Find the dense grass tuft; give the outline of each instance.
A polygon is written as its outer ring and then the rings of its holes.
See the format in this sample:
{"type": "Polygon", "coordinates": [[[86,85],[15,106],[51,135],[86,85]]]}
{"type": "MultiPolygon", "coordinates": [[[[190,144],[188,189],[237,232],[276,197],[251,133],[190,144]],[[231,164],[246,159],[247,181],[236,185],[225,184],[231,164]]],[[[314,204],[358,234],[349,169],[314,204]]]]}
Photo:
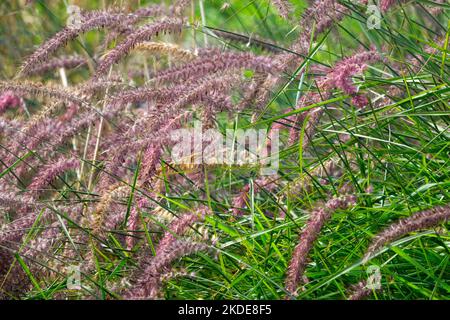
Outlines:
{"type": "MultiPolygon", "coordinates": [[[[76,1],[78,7],[68,7],[68,1],[14,1],[0,2],[0,299],[448,299],[450,295],[450,235],[448,230],[450,191],[450,7],[447,0],[381,1],[378,8],[363,0],[255,1],[182,0],[178,1],[76,1]],[[185,135],[172,136],[181,129],[195,128],[200,122],[204,130],[215,129],[219,137],[249,129],[261,129],[268,133],[263,147],[273,151],[279,136],[278,169],[270,175],[261,175],[261,164],[177,163],[176,148],[185,135]],[[80,274],[80,282],[71,283],[73,269],[80,274]]],[[[250,142],[242,150],[251,151],[250,142]]]]}

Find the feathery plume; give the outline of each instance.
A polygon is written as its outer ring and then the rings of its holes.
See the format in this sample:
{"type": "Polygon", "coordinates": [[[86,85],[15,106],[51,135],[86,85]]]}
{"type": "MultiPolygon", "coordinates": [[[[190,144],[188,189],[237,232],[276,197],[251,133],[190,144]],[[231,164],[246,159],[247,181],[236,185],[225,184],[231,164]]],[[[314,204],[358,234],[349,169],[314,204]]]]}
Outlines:
{"type": "MultiPolygon", "coordinates": [[[[127,222],[127,231],[128,233],[136,231],[139,223],[139,211],[141,210],[148,205],[149,201],[147,197],[143,197],[137,201],[137,206],[134,206],[131,211],[130,214],[129,218],[127,222]]],[[[134,246],[135,238],[132,234],[126,238],[126,246],[127,250],[132,250],[133,246],[134,246]]]]}
{"type": "Polygon", "coordinates": [[[29,95],[34,96],[39,96],[46,97],[50,99],[55,99],[61,102],[69,102],[80,105],[86,104],[83,98],[66,89],[62,87],[50,86],[43,84],[35,82],[25,81],[20,82],[14,81],[0,81],[0,92],[8,91],[13,93],[19,96],[29,95]]]}
{"type": "Polygon", "coordinates": [[[288,19],[290,13],[292,9],[290,3],[286,0],[272,0],[273,5],[276,6],[280,14],[284,19],[288,19]]]}
{"type": "MultiPolygon", "coordinates": [[[[141,18],[156,17],[161,16],[166,14],[168,10],[164,4],[151,4],[147,6],[146,7],[140,8],[133,12],[133,15],[138,17],[141,18]]],[[[134,24],[135,21],[130,22],[134,24]]]]}
{"type": "MultiPolygon", "coordinates": [[[[432,16],[437,16],[444,12],[444,6],[427,6],[427,8],[432,16]]],[[[447,0],[435,0],[434,2],[438,4],[445,4],[445,1],[449,1],[447,0]]]]}
{"type": "Polygon", "coordinates": [[[189,61],[195,58],[197,54],[188,50],[184,49],[177,45],[169,43],[163,42],[144,42],[139,44],[134,48],[137,50],[148,52],[152,54],[166,55],[185,61],[189,61]]]}
{"type": "Polygon", "coordinates": [[[351,77],[355,75],[360,74],[366,69],[368,63],[376,62],[382,60],[381,56],[374,49],[369,51],[364,51],[357,53],[350,57],[344,59],[335,64],[331,71],[327,73],[325,79],[320,83],[321,87],[329,90],[333,88],[338,88],[347,94],[356,94],[357,90],[351,81],[351,77]]]}
{"type": "MultiPolygon", "coordinates": [[[[236,86],[242,80],[239,75],[226,74],[219,77],[210,76],[188,84],[183,84],[168,88],[154,88],[150,86],[124,91],[117,95],[107,99],[107,104],[112,106],[115,109],[128,103],[149,102],[157,103],[159,105],[166,105],[165,110],[159,110],[159,117],[166,116],[170,116],[170,111],[178,110],[190,104],[197,103],[206,103],[218,93],[222,94],[226,92],[232,87],[236,86]]],[[[136,128],[138,123],[132,127],[136,128]]]]}
{"type": "Polygon", "coordinates": [[[156,256],[148,256],[144,257],[141,263],[143,267],[136,280],[136,284],[123,295],[127,299],[152,299],[157,298],[160,294],[160,288],[162,283],[162,279],[165,273],[170,271],[171,264],[177,259],[200,251],[206,251],[210,248],[206,244],[180,240],[176,238],[181,236],[195,223],[203,219],[210,212],[208,208],[201,206],[196,212],[184,214],[171,223],[171,224],[156,248],[156,256]]]}
{"type": "Polygon", "coordinates": [[[145,87],[141,87],[135,89],[125,90],[116,95],[114,95],[106,100],[106,104],[111,106],[111,107],[115,108],[129,104],[142,102],[171,101],[176,94],[178,88],[161,88],[145,87]]]}
{"type": "Polygon", "coordinates": [[[140,278],[137,279],[132,289],[124,294],[124,299],[131,299],[135,300],[140,299],[155,299],[159,297],[161,293],[161,289],[162,279],[165,273],[170,271],[171,264],[178,259],[202,251],[207,251],[211,248],[203,243],[197,243],[189,241],[176,240],[170,247],[163,250],[158,257],[155,257],[143,270],[140,278]]]}
{"type": "Polygon", "coordinates": [[[0,95],[0,115],[10,108],[14,108],[20,106],[23,102],[20,97],[15,94],[15,93],[11,91],[7,91],[0,95]]]}
{"type": "MultiPolygon", "coordinates": [[[[163,16],[168,14],[169,12],[168,8],[163,4],[150,4],[152,5],[138,9],[130,14],[125,14],[113,9],[105,12],[113,15],[116,14],[123,19],[121,19],[120,23],[113,23],[109,26],[107,26],[111,31],[107,33],[100,48],[104,51],[110,42],[120,36],[125,36],[130,34],[136,29],[135,25],[140,22],[140,21],[150,17],[158,17],[163,16]]],[[[82,13],[83,19],[90,19],[95,18],[96,15],[100,15],[105,11],[88,11],[82,13]]]]}
{"type": "MultiPolygon", "coordinates": [[[[13,272],[8,272],[13,261],[14,257],[13,253],[17,251],[23,257],[30,262],[34,262],[36,257],[43,254],[48,255],[47,251],[54,241],[60,234],[60,230],[57,226],[61,222],[53,223],[52,216],[53,211],[42,206],[37,206],[34,210],[16,219],[12,222],[2,226],[0,230],[0,289],[0,297],[2,297],[2,290],[23,294],[30,282],[30,278],[25,274],[20,266],[16,264],[15,269],[11,270],[13,272]],[[31,241],[24,247],[20,250],[21,239],[30,231],[36,220],[41,211],[39,223],[47,227],[40,235],[37,239],[31,241]]],[[[76,221],[82,207],[70,205],[70,207],[60,206],[55,206],[55,210],[68,212],[68,216],[72,217],[76,221]]],[[[29,266],[33,275],[42,274],[41,265],[33,265],[29,266]]]]}
{"type": "Polygon", "coordinates": [[[147,6],[140,8],[135,11],[131,13],[127,13],[119,11],[114,8],[110,10],[101,10],[83,11],[81,15],[84,20],[87,21],[103,16],[106,18],[109,18],[110,22],[103,27],[117,31],[120,33],[127,33],[131,30],[133,30],[133,25],[146,18],[153,17],[157,17],[168,14],[168,10],[164,4],[151,4],[147,6]]]}
{"type": "Polygon", "coordinates": [[[37,66],[47,61],[52,54],[56,52],[59,48],[63,46],[80,35],[89,31],[102,28],[108,28],[121,25],[123,21],[127,18],[126,14],[103,11],[92,11],[94,12],[85,13],[82,18],[79,24],[70,25],[65,27],[39,47],[24,63],[19,71],[19,76],[24,76],[29,74],[37,66]]]}
{"type": "MultiPolygon", "coordinates": [[[[368,51],[361,51],[336,63],[334,67],[328,70],[327,74],[318,81],[318,87],[321,93],[309,92],[301,97],[298,102],[296,109],[298,109],[309,105],[316,104],[329,98],[331,94],[331,90],[335,88],[341,89],[344,93],[353,95],[352,99],[352,103],[359,108],[365,107],[368,103],[367,97],[357,94],[357,90],[352,81],[352,76],[362,73],[367,67],[368,63],[380,61],[383,58],[374,50],[368,51]]],[[[302,125],[305,118],[309,116],[309,120],[306,124],[302,150],[306,149],[310,143],[324,110],[320,107],[316,107],[306,112],[300,113],[296,116],[291,116],[287,119],[293,122],[290,131],[289,143],[291,144],[298,140],[299,136],[299,131],[297,128],[302,125]]]]}
{"type": "Polygon", "coordinates": [[[305,270],[308,259],[308,255],[320,233],[321,230],[324,225],[331,217],[334,212],[338,209],[345,209],[352,205],[356,202],[356,197],[352,195],[347,195],[345,196],[336,197],[327,201],[325,205],[322,207],[317,208],[312,211],[310,216],[303,231],[301,232],[298,244],[295,248],[288,268],[286,280],[286,289],[291,295],[296,296],[297,288],[305,270]]]}
{"type": "Polygon", "coordinates": [[[99,235],[104,235],[104,231],[109,232],[107,231],[115,230],[118,225],[124,220],[126,212],[123,207],[113,207],[113,205],[129,196],[130,188],[127,186],[117,183],[112,185],[105,191],[101,197],[99,202],[94,211],[91,218],[91,228],[94,234],[99,235]]]}
{"type": "Polygon", "coordinates": [[[59,175],[70,169],[76,169],[79,165],[79,160],[73,158],[69,158],[61,157],[56,161],[50,164],[47,164],[42,171],[39,172],[33,179],[31,183],[28,187],[29,190],[33,190],[34,192],[38,192],[48,185],[59,175]]]}
{"type": "MultiPolygon", "coordinates": [[[[291,51],[296,52],[302,55],[307,55],[309,49],[311,37],[313,33],[313,26],[315,26],[314,31],[314,38],[330,28],[334,23],[342,20],[351,10],[340,4],[335,0],[316,0],[310,7],[306,9],[299,24],[303,29],[298,40],[290,47],[291,51]]],[[[266,79],[261,82],[250,95],[255,103],[257,109],[262,109],[269,100],[271,95],[270,90],[280,84],[282,77],[278,76],[268,75],[266,79]]],[[[299,56],[289,53],[285,53],[277,56],[276,58],[282,67],[283,70],[287,70],[298,65],[299,56]]]]}
{"type": "Polygon", "coordinates": [[[210,76],[200,80],[195,85],[191,86],[192,89],[186,91],[179,97],[175,103],[168,107],[169,110],[178,110],[188,105],[195,103],[201,103],[207,100],[208,96],[212,94],[220,92],[221,93],[228,92],[231,88],[235,86],[241,81],[242,81],[240,75],[226,74],[220,77],[216,77],[210,76]]]}
{"type": "Polygon", "coordinates": [[[364,280],[351,287],[350,291],[350,295],[347,300],[361,300],[367,297],[372,293],[372,289],[367,288],[367,282],[364,280]]]}
{"type": "Polygon", "coordinates": [[[174,32],[181,32],[183,24],[182,19],[172,18],[166,18],[153,23],[142,26],[134,32],[129,35],[124,41],[119,44],[106,55],[98,65],[94,78],[98,78],[107,72],[110,66],[118,62],[121,58],[125,56],[137,45],[142,42],[147,41],[161,33],[174,32]]]}
{"type": "MultiPolygon", "coordinates": [[[[25,214],[14,220],[10,223],[2,225],[0,229],[0,284],[4,283],[7,280],[2,277],[9,267],[8,265],[12,260],[13,256],[11,251],[18,250],[17,244],[20,244],[20,241],[22,238],[29,230],[36,220],[39,211],[30,211],[30,213],[25,214]],[[12,250],[3,249],[8,248],[12,250]]],[[[41,217],[40,221],[45,222],[49,219],[50,215],[48,210],[44,210],[41,217]]]]}
{"type": "Polygon", "coordinates": [[[349,9],[343,5],[342,5],[336,0],[315,0],[305,11],[302,18],[301,26],[303,26],[305,32],[300,36],[301,41],[309,41],[312,31],[313,26],[315,25],[314,33],[319,34],[330,28],[333,24],[333,23],[341,21],[346,15],[350,13],[349,9]]]}
{"type": "Polygon", "coordinates": [[[77,55],[73,55],[69,56],[62,56],[50,59],[49,61],[41,64],[37,64],[36,66],[30,68],[27,75],[41,75],[47,72],[56,70],[59,68],[72,69],[86,65],[86,60],[84,57],[77,55]]]}
{"type": "Polygon", "coordinates": [[[359,108],[362,108],[368,105],[369,101],[367,97],[363,95],[356,95],[352,97],[351,101],[353,105],[359,108]]]}
{"type": "Polygon", "coordinates": [[[4,136],[11,137],[15,136],[17,132],[21,130],[23,126],[23,122],[18,120],[14,119],[11,120],[0,117],[0,133],[4,136]]]}
{"type": "Polygon", "coordinates": [[[115,176],[119,174],[119,168],[125,163],[125,154],[135,154],[142,150],[146,151],[138,178],[140,183],[145,184],[151,179],[156,171],[156,166],[159,161],[162,154],[162,147],[169,146],[173,143],[170,138],[171,131],[180,128],[182,124],[192,117],[192,111],[186,111],[180,114],[166,112],[150,118],[144,117],[135,122],[133,126],[122,137],[123,141],[128,141],[116,145],[109,149],[110,157],[107,162],[103,171],[109,173],[104,175],[98,185],[102,188],[111,184],[114,180],[111,176],[115,176]],[[147,124],[147,130],[144,130],[145,136],[141,139],[136,139],[137,134],[142,133],[142,124],[147,124]]]}
{"type": "Polygon", "coordinates": [[[176,241],[178,236],[185,234],[188,229],[194,225],[194,223],[201,221],[208,215],[210,214],[210,209],[204,206],[200,206],[194,213],[187,213],[183,214],[174,220],[170,225],[167,231],[165,232],[163,237],[158,244],[157,251],[156,250],[157,255],[165,251],[173,245],[176,241]]]}
{"type": "Polygon", "coordinates": [[[142,169],[139,174],[139,180],[142,184],[150,180],[153,176],[156,171],[156,166],[160,161],[162,153],[163,146],[168,146],[174,141],[170,141],[170,133],[174,130],[179,129],[185,121],[191,117],[191,112],[184,112],[169,120],[166,124],[159,129],[156,135],[158,142],[152,142],[153,138],[147,139],[148,143],[147,149],[144,155],[142,163],[142,169]]]}
{"type": "Polygon", "coordinates": [[[276,74],[281,71],[280,66],[271,57],[261,56],[257,56],[251,53],[243,52],[245,53],[227,51],[229,52],[224,52],[217,50],[205,50],[198,58],[191,62],[182,66],[168,69],[158,73],[150,81],[159,83],[164,81],[179,82],[194,78],[198,79],[214,73],[229,71],[232,69],[251,69],[261,73],[267,73],[276,74]]]}
{"type": "Polygon", "coordinates": [[[31,208],[35,207],[35,202],[29,197],[20,195],[15,192],[11,191],[7,192],[3,190],[0,194],[0,208],[6,208],[8,211],[13,210],[17,213],[22,212],[26,212],[31,208]]]}
{"type": "Polygon", "coordinates": [[[420,230],[429,229],[447,221],[450,219],[450,205],[446,205],[444,206],[439,206],[423,211],[416,213],[411,216],[402,219],[392,224],[384,230],[375,236],[367,250],[362,260],[364,264],[380,249],[386,244],[391,242],[411,232],[420,230]]]}
{"type": "Polygon", "coordinates": [[[386,12],[390,7],[397,3],[397,0],[381,0],[380,3],[380,8],[382,12],[386,12]]]}
{"type": "MultiPolygon", "coordinates": [[[[49,276],[52,272],[51,267],[43,266],[38,262],[47,259],[53,260],[53,257],[49,253],[55,243],[61,240],[62,233],[60,227],[61,222],[57,221],[42,227],[44,229],[41,233],[31,240],[18,252],[27,264],[34,277],[42,277],[49,276]]],[[[17,274],[24,273],[22,267],[16,263],[15,268],[11,273],[15,273],[17,274]]],[[[24,274],[25,283],[29,283],[29,278],[24,274]]]]}
{"type": "Polygon", "coordinates": [[[131,87],[119,76],[114,77],[110,75],[107,79],[103,78],[99,79],[96,81],[91,81],[87,82],[75,87],[75,91],[83,95],[90,97],[94,96],[95,94],[102,93],[104,94],[107,89],[110,95],[113,91],[115,92],[121,89],[124,90],[131,87]]]}
{"type": "Polygon", "coordinates": [[[170,10],[173,15],[178,16],[182,15],[184,10],[191,2],[190,0],[176,0],[174,4],[171,6],[170,10]]]}
{"type": "MultiPolygon", "coordinates": [[[[63,145],[71,138],[98,120],[98,116],[96,113],[88,112],[84,112],[77,117],[66,123],[51,121],[53,119],[45,119],[42,124],[37,123],[27,131],[25,136],[17,141],[13,141],[11,149],[16,151],[6,159],[8,163],[15,160],[16,158],[15,154],[22,150],[32,150],[40,146],[40,155],[44,157],[51,156],[57,148],[63,145]]],[[[105,112],[103,115],[105,119],[109,119],[113,114],[109,112],[105,112]]],[[[35,160],[34,165],[40,164],[40,161],[35,160]]],[[[26,160],[31,162],[31,157],[26,160]]],[[[18,175],[22,175],[19,171],[18,175]]],[[[23,166],[18,168],[25,168],[23,166]]]]}

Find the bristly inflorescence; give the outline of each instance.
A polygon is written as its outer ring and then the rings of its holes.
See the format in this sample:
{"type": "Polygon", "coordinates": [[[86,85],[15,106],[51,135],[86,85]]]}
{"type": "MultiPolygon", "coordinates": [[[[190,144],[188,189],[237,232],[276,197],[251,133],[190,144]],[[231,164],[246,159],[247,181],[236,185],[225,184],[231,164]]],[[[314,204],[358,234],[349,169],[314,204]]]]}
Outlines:
{"type": "Polygon", "coordinates": [[[373,290],[367,287],[367,281],[364,280],[351,287],[350,290],[348,300],[361,300],[369,296],[373,291],[373,290]]]}
{"type": "MultiPolygon", "coordinates": [[[[0,90],[0,298],[105,298],[143,299],[178,298],[276,298],[321,297],[359,300],[379,293],[386,297],[404,285],[398,282],[387,290],[372,289],[367,278],[350,287],[347,282],[359,266],[377,256],[385,246],[411,232],[438,227],[444,231],[450,215],[445,186],[448,75],[445,0],[419,6],[428,12],[419,25],[411,18],[399,25],[395,19],[405,11],[388,10],[405,1],[380,0],[381,27],[365,31],[369,1],[316,0],[302,8],[293,0],[256,1],[242,7],[239,1],[227,2],[216,13],[217,5],[206,1],[177,0],[155,3],[140,8],[134,3],[105,5],[102,9],[84,10],[30,54],[32,48],[13,48],[26,58],[7,67],[2,58],[0,90]],[[278,166],[271,175],[261,175],[262,164],[242,164],[238,154],[234,164],[204,161],[211,132],[218,135],[218,151],[237,145],[236,135],[242,130],[257,130],[268,135],[258,142],[256,150],[274,151],[278,166]],[[384,230],[374,236],[362,258],[355,248],[354,233],[372,234],[373,212],[393,214],[384,230]],[[75,266],[81,273],[82,290],[67,290],[67,270],[75,266]],[[429,203],[445,203],[400,219],[399,206],[422,208],[425,197],[429,203]],[[403,34],[404,24],[416,31],[423,27],[428,38],[403,34]],[[180,162],[175,156],[182,146],[187,153],[180,162]],[[173,277],[188,277],[176,282],[173,277]],[[307,213],[305,221],[298,213],[307,213]],[[326,263],[332,267],[318,269],[326,263]]],[[[30,10],[42,11],[31,0],[25,8],[14,13],[20,23],[31,24],[30,10]]],[[[427,280],[419,280],[424,289],[406,288],[423,295],[444,296],[437,282],[425,289],[427,280]]],[[[427,247],[413,257],[437,251],[427,263],[437,265],[443,249],[427,247]]],[[[251,151],[253,141],[244,141],[244,154],[251,151]]],[[[43,29],[53,21],[42,21],[43,29]]],[[[411,278],[419,272],[408,271],[411,278]]]]}
{"type": "Polygon", "coordinates": [[[79,95],[75,92],[71,91],[59,86],[52,86],[41,83],[26,81],[0,81],[0,92],[12,92],[20,97],[27,96],[43,97],[50,100],[53,99],[57,101],[74,103],[78,105],[85,105],[86,103],[82,96],[79,95]]]}
{"type": "Polygon", "coordinates": [[[286,19],[288,18],[290,14],[292,9],[290,4],[289,1],[285,0],[272,0],[273,4],[276,6],[279,11],[280,16],[281,16],[286,19]]]}
{"type": "Polygon", "coordinates": [[[160,21],[148,24],[141,27],[129,35],[123,42],[119,44],[102,59],[97,68],[94,78],[96,78],[107,73],[110,66],[116,63],[130,51],[139,44],[152,39],[152,38],[161,34],[176,32],[181,32],[183,25],[183,20],[179,19],[162,18],[160,21]]]}
{"type": "Polygon", "coordinates": [[[79,164],[79,160],[71,158],[67,159],[63,157],[45,166],[45,168],[35,176],[31,183],[28,187],[28,189],[37,193],[41,191],[46,187],[59,175],[70,169],[74,169],[78,168],[79,164]]]}
{"type": "Polygon", "coordinates": [[[87,64],[87,61],[85,57],[78,55],[70,55],[68,56],[61,56],[50,59],[48,62],[38,64],[34,67],[31,67],[29,71],[28,70],[28,75],[41,75],[47,72],[52,71],[58,70],[59,68],[70,69],[81,67],[87,64]]]}
{"type": "Polygon", "coordinates": [[[186,213],[175,219],[169,227],[160,241],[156,249],[154,257],[148,256],[143,257],[141,263],[142,269],[137,273],[137,277],[132,288],[125,292],[124,297],[131,299],[153,299],[158,298],[161,294],[161,282],[164,275],[170,271],[170,266],[176,259],[201,251],[208,251],[210,247],[204,243],[196,243],[179,239],[192,227],[194,223],[198,222],[205,218],[210,212],[208,208],[204,207],[200,207],[192,213],[186,213]]]}
{"type": "Polygon", "coordinates": [[[411,232],[432,228],[437,226],[442,223],[444,223],[450,219],[450,205],[446,205],[444,206],[437,206],[430,209],[418,212],[406,218],[400,219],[375,236],[365,254],[363,258],[363,262],[367,262],[374,254],[386,244],[395,240],[411,232]]]}
{"type": "Polygon", "coordinates": [[[291,296],[296,296],[298,287],[304,276],[304,272],[306,268],[309,253],[319,235],[320,232],[325,223],[329,220],[334,212],[339,209],[346,209],[356,203],[356,197],[353,195],[344,195],[342,196],[332,198],[325,203],[325,205],[316,208],[311,212],[310,217],[300,235],[298,243],[294,250],[287,272],[286,281],[286,290],[291,296]]]}
{"type": "Polygon", "coordinates": [[[121,24],[122,20],[124,19],[124,15],[110,12],[98,12],[100,13],[90,15],[81,21],[79,25],[71,26],[66,27],[48,40],[25,61],[20,70],[19,74],[25,76],[32,72],[36,65],[49,60],[52,54],[56,52],[57,50],[81,34],[94,29],[113,27],[121,24]]]}

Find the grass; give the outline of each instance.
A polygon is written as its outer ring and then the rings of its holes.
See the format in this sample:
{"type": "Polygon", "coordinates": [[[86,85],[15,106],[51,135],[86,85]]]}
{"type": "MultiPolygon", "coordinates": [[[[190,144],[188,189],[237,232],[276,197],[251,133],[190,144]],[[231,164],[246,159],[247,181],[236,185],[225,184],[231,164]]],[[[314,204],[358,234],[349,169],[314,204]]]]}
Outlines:
{"type": "MultiPolygon", "coordinates": [[[[309,281],[299,292],[298,299],[346,299],[349,286],[367,278],[367,268],[371,265],[380,266],[382,291],[373,292],[371,299],[448,299],[450,295],[450,238],[448,224],[408,235],[390,244],[364,265],[361,260],[373,236],[398,219],[433,206],[450,203],[450,76],[449,43],[450,29],[448,4],[441,16],[430,16],[425,8],[431,2],[418,0],[398,5],[382,16],[381,29],[367,30],[365,9],[348,1],[341,2],[352,9],[351,14],[312,44],[309,55],[293,74],[286,74],[282,85],[274,91],[269,103],[256,116],[256,121],[250,122],[253,110],[244,110],[233,119],[218,117],[218,126],[223,130],[234,126],[238,128],[265,127],[289,116],[317,107],[323,108],[325,113],[308,150],[302,150],[303,129],[298,142],[280,150],[279,184],[276,191],[250,192],[246,215],[236,218],[229,215],[233,193],[258,179],[258,171],[252,168],[204,167],[206,179],[201,186],[195,186],[187,169],[162,162],[164,193],[155,199],[148,190],[137,185],[141,161],[128,170],[127,178],[118,180],[131,191],[124,204],[126,210],[125,227],[137,193],[151,198],[151,203],[174,215],[203,203],[215,213],[205,219],[202,228],[219,239],[212,254],[201,253],[181,259],[173,267],[191,275],[169,279],[164,290],[165,299],[282,299],[288,294],[284,288],[286,271],[299,234],[311,210],[346,184],[352,185],[358,198],[356,207],[336,212],[323,229],[311,252],[306,274],[309,281]],[[300,96],[317,89],[311,71],[312,64],[331,66],[360,47],[368,49],[373,46],[385,53],[387,61],[373,65],[363,75],[354,79],[357,87],[371,96],[371,103],[363,109],[356,109],[345,94],[336,95],[321,103],[282,113],[295,105],[300,96]],[[325,186],[317,175],[329,159],[340,164],[344,174],[325,186]],[[292,186],[308,179],[312,181],[311,188],[295,195],[288,191],[292,186]],[[181,182],[178,186],[167,176],[169,170],[175,170],[181,182]],[[398,95],[389,97],[394,86],[398,95]],[[435,48],[433,53],[427,52],[426,47],[435,48]],[[443,39],[443,45],[438,44],[436,37],[443,39]],[[306,78],[296,77],[305,71],[306,78]],[[344,142],[338,139],[343,136],[349,138],[344,142]]],[[[58,269],[60,276],[50,278],[34,276],[18,252],[15,256],[33,285],[22,299],[49,299],[67,296],[75,299],[88,296],[97,299],[120,298],[120,281],[126,280],[138,264],[139,245],[129,252],[120,240],[126,230],[112,230],[104,240],[69,218],[69,214],[58,210],[54,204],[72,201],[95,205],[101,196],[88,187],[88,173],[80,181],[71,174],[64,174],[53,190],[58,194],[47,202],[65,229],[65,241],[85,256],[90,250],[96,262],[94,274],[83,274],[83,288],[79,291],[66,290],[64,270],[58,269]],[[76,243],[72,236],[76,231],[89,235],[90,243],[76,243]]],[[[192,28],[185,34],[193,34],[180,42],[186,46],[201,44],[206,33],[208,44],[263,53],[258,47],[215,39],[210,31],[218,29],[240,34],[250,39],[254,37],[285,51],[302,30],[295,23],[307,4],[299,1],[295,6],[295,18],[292,23],[282,20],[268,1],[233,0],[229,9],[221,11],[221,1],[205,1],[206,28],[192,28]]],[[[19,1],[1,2],[0,7],[0,79],[11,79],[24,57],[33,52],[32,48],[64,26],[65,1],[40,1],[27,7],[19,1]]],[[[149,247],[148,254],[155,254],[155,236],[167,229],[167,224],[156,217],[153,210],[141,209],[141,221],[152,221],[137,233],[140,240],[149,247]]],[[[101,40],[98,32],[91,32],[70,44],[67,49],[93,58],[101,40]]],[[[30,150],[9,167],[1,170],[0,179],[9,179],[15,168],[35,151],[30,150]]],[[[141,7],[151,1],[104,1],[109,6],[141,7]]],[[[67,264],[56,245],[53,252],[45,252],[38,262],[45,268],[51,268],[45,258],[53,255],[67,264]]],[[[69,73],[69,83],[77,83],[86,77],[85,70],[69,73]]],[[[102,164],[82,157],[86,170],[102,170],[102,164]]],[[[77,1],[88,9],[102,8],[100,1],[77,1]]],[[[77,139],[79,149],[83,151],[88,137],[83,132],[77,139]]],[[[190,22],[202,20],[197,3],[190,22]]],[[[69,264],[83,263],[81,256],[69,264]]],[[[59,81],[52,74],[46,81],[59,81]]],[[[92,128],[91,136],[97,135],[97,129],[92,128]]],[[[29,237],[36,237],[38,233],[30,232],[29,237]]],[[[199,235],[196,227],[190,233],[199,235]]]]}

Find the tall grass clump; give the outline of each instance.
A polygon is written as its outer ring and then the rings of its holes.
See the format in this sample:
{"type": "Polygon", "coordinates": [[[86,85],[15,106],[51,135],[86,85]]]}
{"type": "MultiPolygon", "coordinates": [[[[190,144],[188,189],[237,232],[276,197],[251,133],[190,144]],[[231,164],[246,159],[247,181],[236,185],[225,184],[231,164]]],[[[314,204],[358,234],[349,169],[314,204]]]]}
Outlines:
{"type": "MultiPolygon", "coordinates": [[[[66,1],[14,1],[0,2],[0,299],[448,299],[450,290],[449,252],[450,184],[450,7],[447,1],[381,1],[375,6],[367,0],[261,1],[77,1],[75,8],[66,1]],[[203,131],[217,133],[207,141],[257,129],[268,133],[263,145],[278,159],[276,170],[267,176],[260,163],[197,161],[197,155],[205,155],[208,149],[192,140],[184,144],[192,152],[184,162],[177,161],[177,151],[187,131],[197,130],[199,122],[203,131]],[[73,287],[74,270],[79,276],[73,287]]],[[[252,140],[238,146],[250,157],[252,140]]]]}

